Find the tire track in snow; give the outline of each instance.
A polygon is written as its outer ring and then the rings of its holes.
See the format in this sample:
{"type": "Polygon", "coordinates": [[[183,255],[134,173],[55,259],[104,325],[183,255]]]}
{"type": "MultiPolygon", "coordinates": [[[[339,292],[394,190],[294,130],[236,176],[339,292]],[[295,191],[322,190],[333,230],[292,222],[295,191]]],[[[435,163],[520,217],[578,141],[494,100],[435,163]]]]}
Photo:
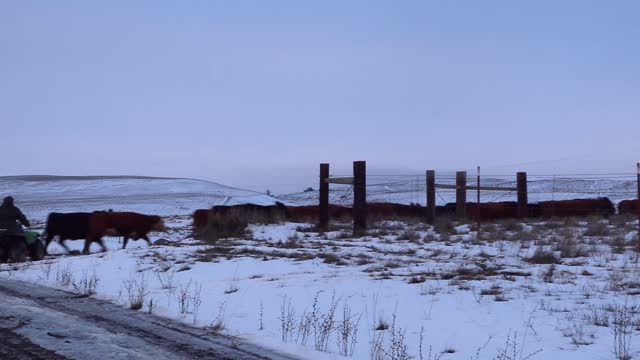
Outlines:
{"type": "MultiPolygon", "coordinates": [[[[28,339],[37,349],[46,348],[60,355],[59,359],[90,359],[103,360],[107,358],[136,359],[144,360],[175,359],[293,360],[294,358],[261,348],[233,337],[221,335],[213,335],[205,331],[155,316],[123,308],[110,303],[62,291],[13,280],[0,279],[0,318],[16,320],[12,322],[0,321],[0,337],[7,331],[13,335],[6,339],[28,339]]],[[[9,340],[0,340],[5,347],[14,346],[9,340]]],[[[54,357],[42,357],[49,359],[57,359],[54,357]]],[[[34,356],[28,358],[40,359],[34,356]]]]}
{"type": "MultiPolygon", "coordinates": [[[[15,333],[10,329],[0,328],[0,358],[8,360],[65,360],[66,358],[33,343],[23,336],[15,333]]],[[[0,319],[4,321],[8,319],[0,319]]]]}

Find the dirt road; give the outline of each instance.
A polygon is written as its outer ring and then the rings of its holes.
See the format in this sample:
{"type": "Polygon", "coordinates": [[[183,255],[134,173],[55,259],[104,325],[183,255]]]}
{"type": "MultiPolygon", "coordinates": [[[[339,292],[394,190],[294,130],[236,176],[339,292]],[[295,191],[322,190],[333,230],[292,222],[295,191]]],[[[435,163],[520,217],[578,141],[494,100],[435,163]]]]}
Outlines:
{"type": "Polygon", "coordinates": [[[263,349],[229,336],[213,335],[205,331],[151,315],[123,308],[110,303],[62,291],[11,280],[0,279],[0,359],[43,359],[51,360],[74,359],[100,360],[113,359],[157,360],[190,359],[206,359],[253,360],[260,359],[291,360],[295,358],[263,349]]]}

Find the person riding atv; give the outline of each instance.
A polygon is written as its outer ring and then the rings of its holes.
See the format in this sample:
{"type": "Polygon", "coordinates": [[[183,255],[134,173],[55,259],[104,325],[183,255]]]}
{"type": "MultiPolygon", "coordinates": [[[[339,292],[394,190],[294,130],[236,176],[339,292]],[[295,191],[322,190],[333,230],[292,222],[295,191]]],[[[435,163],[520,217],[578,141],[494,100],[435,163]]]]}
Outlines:
{"type": "Polygon", "coordinates": [[[14,205],[14,199],[10,196],[6,196],[0,206],[0,262],[10,260],[16,262],[24,261],[28,254],[32,260],[41,260],[44,256],[44,248],[41,240],[40,242],[38,233],[31,231],[25,231],[23,225],[29,227],[31,226],[28,220],[24,215],[21,210],[14,205]]]}
{"type": "Polygon", "coordinates": [[[0,205],[0,229],[3,229],[11,231],[18,231],[15,225],[17,220],[23,225],[29,227],[31,226],[28,220],[24,215],[20,209],[14,205],[14,200],[12,196],[8,196],[3,199],[2,205],[0,205]]]}

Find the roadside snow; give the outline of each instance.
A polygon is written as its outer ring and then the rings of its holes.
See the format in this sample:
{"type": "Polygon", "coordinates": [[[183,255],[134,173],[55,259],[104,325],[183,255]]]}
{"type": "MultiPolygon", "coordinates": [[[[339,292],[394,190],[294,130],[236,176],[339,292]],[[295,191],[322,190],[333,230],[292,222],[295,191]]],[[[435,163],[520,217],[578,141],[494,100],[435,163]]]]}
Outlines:
{"type": "MultiPolygon", "coordinates": [[[[92,278],[97,279],[96,296],[128,307],[139,289],[144,296],[141,312],[152,307],[154,313],[198,326],[221,326],[223,332],[308,359],[337,359],[344,348],[338,329],[352,326],[343,351],[357,359],[369,359],[374,344],[379,343],[384,353],[420,357],[420,348],[424,358],[459,359],[494,359],[503,351],[517,351],[516,357],[536,359],[612,359],[613,353],[616,309],[626,308],[636,320],[640,277],[630,241],[635,237],[633,221],[609,226],[603,235],[592,236],[584,234],[597,220],[561,224],[531,223],[524,227],[511,224],[497,226],[485,224],[485,234],[479,240],[466,224],[445,231],[418,224],[381,222],[363,238],[350,237],[348,224],[326,234],[313,233],[307,224],[251,225],[251,239],[220,240],[215,246],[195,245],[177,232],[169,238],[174,246],[147,246],[143,241],[132,242],[129,249],[120,250],[117,239],[108,239],[109,252],[80,256],[58,256],[39,262],[2,266],[0,275],[68,289],[86,284],[92,278]],[[541,251],[550,251],[563,259],[557,264],[537,264],[523,261],[541,251]],[[331,336],[323,342],[320,327],[333,311],[331,336]],[[625,231],[628,243],[618,241],[620,231],[625,231]],[[560,248],[563,240],[575,240],[560,248]]],[[[628,333],[632,356],[639,355],[640,343],[634,340],[637,330],[628,333]]],[[[186,226],[184,219],[174,218],[172,227],[186,226]]],[[[82,242],[76,241],[68,244],[80,249],[82,242]]]]}

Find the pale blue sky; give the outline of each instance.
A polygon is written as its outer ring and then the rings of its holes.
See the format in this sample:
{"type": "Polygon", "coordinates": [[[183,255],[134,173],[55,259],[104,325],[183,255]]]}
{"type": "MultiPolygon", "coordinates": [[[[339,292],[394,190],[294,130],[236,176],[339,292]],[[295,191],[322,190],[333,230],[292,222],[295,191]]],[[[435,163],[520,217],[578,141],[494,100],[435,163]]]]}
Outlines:
{"type": "Polygon", "coordinates": [[[293,191],[316,184],[318,162],[331,162],[336,172],[345,172],[354,160],[367,160],[370,169],[421,172],[428,168],[439,170],[472,169],[478,164],[493,172],[632,172],[640,152],[640,1],[125,1],[0,1],[0,7],[0,150],[3,159],[0,175],[25,174],[134,174],[201,178],[258,190],[293,191]]]}

